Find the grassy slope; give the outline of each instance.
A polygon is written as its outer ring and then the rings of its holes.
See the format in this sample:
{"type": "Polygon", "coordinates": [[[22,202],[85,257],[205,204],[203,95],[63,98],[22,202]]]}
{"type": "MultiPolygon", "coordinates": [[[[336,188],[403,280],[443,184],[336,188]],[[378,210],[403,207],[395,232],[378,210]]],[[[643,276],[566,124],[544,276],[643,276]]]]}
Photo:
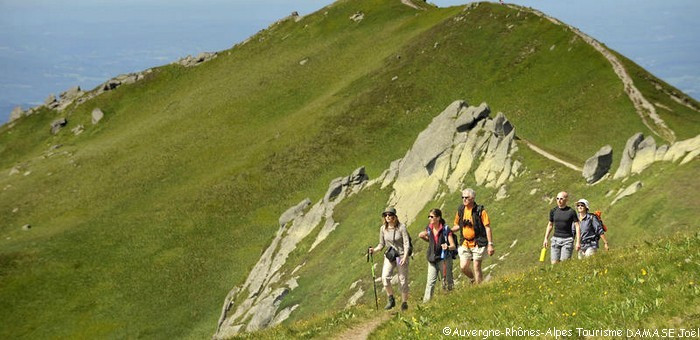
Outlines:
{"type": "MultiPolygon", "coordinates": [[[[46,112],[22,119],[14,128],[0,127],[0,170],[21,164],[32,171],[31,176],[0,177],[0,234],[0,299],[7,302],[0,315],[12,328],[4,328],[0,333],[16,337],[67,336],[209,336],[213,330],[223,296],[234,285],[240,283],[274,234],[278,214],[305,197],[321,197],[329,180],[364,164],[372,177],[386,168],[391,160],[401,157],[420,130],[453,99],[465,99],[474,104],[487,100],[494,111],[505,111],[522,136],[567,159],[580,164],[606,142],[619,151],[632,133],[645,130],[605,60],[568,32],[537,17],[485,4],[467,14],[456,8],[416,12],[396,1],[343,1],[295,23],[290,20],[258,34],[246,44],[225,52],[212,61],[192,69],[170,66],[160,67],[146,80],[103,95],[75,109],[70,118],[70,128],[82,122],[88,129],[76,138],[66,129],[57,136],[49,136],[47,126],[58,115],[46,112]],[[89,124],[89,111],[100,106],[107,116],[97,127],[89,124]],[[43,159],[38,157],[53,144],[63,144],[56,155],[43,159]],[[361,9],[366,18],[357,25],[346,18],[361,9]],[[30,233],[18,230],[26,222],[35,226],[30,233]],[[601,141],[580,143],[592,133],[601,141]],[[456,14],[465,17],[463,21],[445,20],[456,14]]],[[[361,254],[345,248],[353,270],[318,286],[312,283],[330,259],[341,258],[335,250],[360,229],[363,235],[352,244],[361,248],[376,238],[374,216],[386,200],[386,192],[371,192],[346,204],[338,213],[341,226],[312,256],[304,255],[312,240],[307,240],[293,256],[311,260],[301,273],[300,286],[283,302],[288,305],[307,297],[323,308],[343,306],[349,294],[330,298],[329,293],[347,287],[367,267],[361,254]]],[[[543,189],[572,186],[580,177],[543,161],[521,146],[525,163],[543,174],[556,170],[566,174],[543,184],[543,189]]],[[[516,214],[517,208],[504,202],[493,209],[516,214]]],[[[311,316],[316,310],[300,308],[293,318],[311,316]]],[[[611,213],[611,221],[628,219],[627,215],[611,213]]],[[[529,192],[526,182],[519,182],[517,192],[529,192]]],[[[529,216],[536,221],[542,212],[532,211],[529,216]]],[[[446,207],[456,206],[456,197],[451,197],[446,207]]],[[[489,192],[480,192],[489,204],[489,192]]]]}
{"type": "Polygon", "coordinates": [[[699,315],[700,286],[698,280],[700,235],[696,233],[662,238],[652,242],[599,255],[589,260],[570,263],[552,267],[532,268],[521,274],[506,276],[501,280],[473,289],[461,289],[448,299],[442,296],[421,309],[395,318],[373,335],[377,338],[422,338],[442,334],[444,327],[461,330],[474,329],[506,331],[506,327],[541,330],[543,335],[549,330],[557,329],[571,332],[578,337],[576,328],[591,329],[621,329],[625,337],[628,329],[694,328],[700,320],[699,315]]]}
{"type": "MultiPolygon", "coordinates": [[[[546,265],[530,266],[521,272],[505,275],[497,280],[474,288],[458,285],[454,291],[448,294],[438,291],[432,301],[395,315],[372,334],[371,338],[384,339],[388,338],[417,339],[441,337],[444,328],[449,326],[451,334],[463,334],[468,330],[499,330],[502,337],[508,328],[515,330],[540,330],[543,336],[549,331],[571,332],[573,336],[579,337],[576,327],[588,330],[622,330],[622,337],[628,335],[626,330],[679,328],[694,329],[698,323],[700,292],[698,271],[700,264],[700,233],[683,233],[663,236],[654,241],[612,250],[584,261],[576,260],[555,266],[546,265]]],[[[294,338],[324,338],[341,334],[344,330],[366,323],[384,311],[374,311],[373,307],[359,306],[340,311],[318,314],[303,321],[241,336],[241,338],[269,339],[294,338]]]]}

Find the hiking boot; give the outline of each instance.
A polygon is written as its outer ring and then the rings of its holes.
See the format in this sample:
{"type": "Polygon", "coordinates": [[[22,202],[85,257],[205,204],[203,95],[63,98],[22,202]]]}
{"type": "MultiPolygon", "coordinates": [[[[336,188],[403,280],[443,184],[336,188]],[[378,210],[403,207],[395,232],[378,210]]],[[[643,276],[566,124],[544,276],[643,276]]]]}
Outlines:
{"type": "Polygon", "coordinates": [[[408,309],[408,305],[407,302],[403,301],[405,302],[402,302],[401,306],[401,310],[404,311],[408,309]]]}
{"type": "Polygon", "coordinates": [[[392,309],[395,305],[395,300],[393,295],[392,295],[388,297],[388,302],[386,306],[385,307],[386,310],[392,309]]]}

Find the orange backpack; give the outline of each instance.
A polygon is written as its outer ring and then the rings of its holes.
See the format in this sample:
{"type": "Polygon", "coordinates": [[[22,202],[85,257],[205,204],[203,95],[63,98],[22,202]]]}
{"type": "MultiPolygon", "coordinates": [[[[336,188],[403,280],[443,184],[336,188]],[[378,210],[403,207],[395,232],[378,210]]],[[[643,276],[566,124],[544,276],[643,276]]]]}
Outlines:
{"type": "Polygon", "coordinates": [[[607,232],[607,227],[604,223],[601,217],[602,213],[600,210],[598,210],[594,212],[594,215],[598,217],[598,218],[601,223],[602,227],[605,232],[607,232]]]}

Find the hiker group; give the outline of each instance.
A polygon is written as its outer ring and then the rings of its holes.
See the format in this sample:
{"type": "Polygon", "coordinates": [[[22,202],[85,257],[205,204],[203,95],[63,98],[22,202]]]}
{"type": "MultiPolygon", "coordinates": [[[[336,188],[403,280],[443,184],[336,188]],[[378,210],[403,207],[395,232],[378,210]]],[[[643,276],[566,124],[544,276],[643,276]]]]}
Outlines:
{"type": "MultiPolygon", "coordinates": [[[[428,302],[432,297],[438,277],[442,278],[442,289],[449,291],[455,286],[452,272],[454,260],[458,258],[461,271],[473,285],[483,282],[482,263],[488,256],[492,256],[495,252],[490,219],[486,209],[475,202],[476,192],[470,188],[462,191],[462,202],[457,209],[452,227],[447,224],[440,209],[436,208],[429,210],[427,226],[417,236],[428,243],[426,257],[428,265],[426,286],[422,302],[428,302]]],[[[571,258],[574,247],[579,253],[579,258],[591,256],[597,251],[601,237],[607,251],[608,243],[604,233],[606,229],[598,216],[589,212],[589,202],[583,198],[576,202],[576,212],[567,205],[568,195],[565,191],[557,194],[557,206],[550,211],[543,247],[547,248],[550,244],[549,239],[550,233],[555,230],[551,241],[551,264],[571,258]]],[[[368,261],[373,254],[385,248],[381,281],[388,297],[385,309],[393,309],[396,305],[396,300],[391,282],[394,270],[398,270],[398,279],[401,296],[401,310],[408,309],[409,280],[409,264],[413,250],[413,245],[405,224],[400,222],[395,208],[387,207],[382,214],[383,221],[379,233],[379,242],[377,246],[368,248],[368,261]]],[[[378,307],[375,285],[374,289],[375,301],[378,307]]]]}

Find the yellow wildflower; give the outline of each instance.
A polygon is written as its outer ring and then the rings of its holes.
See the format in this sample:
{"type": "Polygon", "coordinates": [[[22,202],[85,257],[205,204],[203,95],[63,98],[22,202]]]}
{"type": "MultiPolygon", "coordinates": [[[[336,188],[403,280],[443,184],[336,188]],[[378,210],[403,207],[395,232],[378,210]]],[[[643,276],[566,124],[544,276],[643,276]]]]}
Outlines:
{"type": "Polygon", "coordinates": [[[641,269],[642,275],[646,276],[644,275],[647,275],[647,271],[643,268],[641,269]]]}

